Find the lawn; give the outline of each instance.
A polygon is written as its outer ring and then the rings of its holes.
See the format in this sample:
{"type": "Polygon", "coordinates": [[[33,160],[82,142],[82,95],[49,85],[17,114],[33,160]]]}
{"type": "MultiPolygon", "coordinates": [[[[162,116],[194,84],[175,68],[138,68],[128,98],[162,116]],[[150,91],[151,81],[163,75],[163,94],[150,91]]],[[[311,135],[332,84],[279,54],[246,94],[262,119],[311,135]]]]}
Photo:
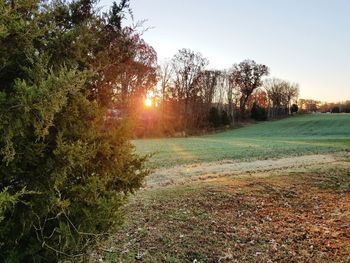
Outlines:
{"type": "Polygon", "coordinates": [[[138,153],[145,154],[154,153],[149,166],[155,168],[142,189],[133,196],[124,208],[126,212],[125,224],[107,240],[103,240],[93,255],[94,260],[106,262],[189,262],[193,263],[216,262],[350,262],[350,114],[315,114],[256,124],[224,132],[199,137],[138,140],[134,141],[138,153]]]}
{"type": "Polygon", "coordinates": [[[133,141],[137,152],[141,154],[152,154],[149,165],[154,168],[174,166],[174,165],[214,161],[225,159],[230,160],[244,160],[277,158],[286,156],[325,153],[329,153],[339,151],[348,151],[350,148],[350,114],[314,114],[288,118],[282,120],[259,123],[240,128],[205,136],[184,138],[145,139],[133,141]]]}

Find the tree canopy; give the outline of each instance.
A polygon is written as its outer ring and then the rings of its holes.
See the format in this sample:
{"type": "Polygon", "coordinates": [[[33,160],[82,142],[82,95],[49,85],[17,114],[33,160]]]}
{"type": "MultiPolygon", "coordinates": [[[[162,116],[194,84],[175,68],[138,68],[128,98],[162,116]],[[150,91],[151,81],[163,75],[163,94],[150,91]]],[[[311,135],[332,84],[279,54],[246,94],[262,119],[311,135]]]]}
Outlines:
{"type": "Polygon", "coordinates": [[[258,88],[263,85],[262,78],[263,76],[267,76],[269,73],[269,68],[265,65],[256,63],[254,60],[245,60],[238,64],[234,64],[231,70],[230,77],[230,81],[237,87],[238,87],[241,94],[240,99],[240,112],[243,117],[246,105],[246,104],[251,94],[258,88]]]}

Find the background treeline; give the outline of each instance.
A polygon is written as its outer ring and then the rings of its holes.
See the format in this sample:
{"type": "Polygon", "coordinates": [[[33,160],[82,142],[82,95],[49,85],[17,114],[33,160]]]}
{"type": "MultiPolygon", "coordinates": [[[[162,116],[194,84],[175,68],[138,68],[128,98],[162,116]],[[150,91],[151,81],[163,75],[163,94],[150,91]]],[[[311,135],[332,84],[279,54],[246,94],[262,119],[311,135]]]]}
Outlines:
{"type": "Polygon", "coordinates": [[[157,73],[157,85],[152,92],[156,95],[152,97],[156,107],[143,114],[139,114],[140,118],[139,125],[136,130],[136,136],[151,135],[172,135],[189,133],[222,126],[233,125],[246,121],[250,118],[257,120],[264,120],[274,118],[279,118],[290,115],[293,111],[297,111],[297,105],[291,106],[296,103],[299,92],[298,85],[284,80],[274,78],[268,79],[269,69],[266,65],[259,64],[252,60],[246,60],[233,65],[229,70],[216,70],[208,69],[209,62],[202,54],[194,52],[188,49],[181,49],[173,58],[160,64],[157,73]]]}
{"type": "Polygon", "coordinates": [[[315,112],[328,113],[326,112],[335,113],[350,113],[350,101],[346,101],[342,102],[334,103],[323,102],[315,100],[300,99],[298,102],[299,110],[302,113],[311,113],[315,112]]]}

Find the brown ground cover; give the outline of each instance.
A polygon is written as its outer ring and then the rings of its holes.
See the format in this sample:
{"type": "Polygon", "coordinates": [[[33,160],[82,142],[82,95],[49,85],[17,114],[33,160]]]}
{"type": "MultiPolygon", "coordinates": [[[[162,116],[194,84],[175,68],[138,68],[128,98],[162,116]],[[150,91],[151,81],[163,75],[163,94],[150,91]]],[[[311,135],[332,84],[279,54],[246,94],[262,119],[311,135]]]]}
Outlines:
{"type": "Polygon", "coordinates": [[[300,165],[301,161],[295,162],[296,166],[290,165],[280,167],[281,160],[272,163],[271,169],[261,169],[257,171],[247,170],[226,172],[223,176],[209,176],[203,171],[203,176],[196,174],[196,180],[182,180],[166,186],[154,185],[154,177],[149,179],[153,184],[136,194],[126,207],[127,215],[126,222],[122,229],[108,240],[102,243],[98,251],[98,256],[106,262],[261,262],[350,262],[350,162],[335,156],[324,157],[325,162],[315,162],[313,158],[308,157],[311,163],[306,162],[300,165]]]}

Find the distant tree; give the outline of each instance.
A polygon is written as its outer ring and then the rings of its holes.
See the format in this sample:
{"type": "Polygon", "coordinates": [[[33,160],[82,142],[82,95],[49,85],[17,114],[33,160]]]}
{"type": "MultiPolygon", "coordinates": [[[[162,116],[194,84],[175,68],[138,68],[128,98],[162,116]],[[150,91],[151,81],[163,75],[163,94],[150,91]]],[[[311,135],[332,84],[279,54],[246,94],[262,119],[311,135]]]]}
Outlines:
{"type": "Polygon", "coordinates": [[[220,79],[221,87],[221,88],[226,96],[228,105],[227,112],[231,122],[231,124],[233,124],[235,119],[237,105],[239,105],[239,101],[241,94],[238,87],[231,81],[230,80],[230,73],[227,71],[223,71],[222,76],[220,79]]]}
{"type": "Polygon", "coordinates": [[[299,93],[298,84],[292,84],[287,81],[275,78],[271,78],[273,79],[268,79],[264,81],[264,87],[267,93],[270,103],[271,111],[271,117],[278,117],[290,114],[290,105],[292,100],[296,101],[299,93]]]}
{"type": "Polygon", "coordinates": [[[173,69],[171,63],[171,61],[167,60],[165,60],[159,65],[158,70],[158,82],[160,86],[161,90],[161,96],[162,100],[161,104],[162,108],[162,112],[164,113],[164,107],[165,101],[168,96],[168,92],[170,88],[171,84],[171,81],[173,73],[173,69]]]}
{"type": "Polygon", "coordinates": [[[214,127],[219,127],[221,123],[221,120],[219,112],[217,108],[215,107],[211,107],[209,111],[209,115],[208,119],[210,124],[214,127]]]}
{"type": "Polygon", "coordinates": [[[299,98],[298,103],[299,112],[314,112],[318,111],[321,105],[321,102],[319,101],[307,99],[300,99],[299,98]]]}
{"type": "Polygon", "coordinates": [[[198,81],[199,87],[199,93],[202,98],[203,101],[207,107],[210,106],[213,101],[217,86],[218,86],[219,77],[221,76],[222,72],[218,70],[203,70],[199,75],[199,83],[198,81]]]}
{"type": "Polygon", "coordinates": [[[350,113],[350,101],[348,101],[350,100],[346,101],[340,104],[341,108],[341,112],[350,113]]]}
{"type": "MultiPolygon", "coordinates": [[[[140,98],[144,97],[148,91],[154,88],[157,82],[157,55],[154,49],[143,40],[138,33],[128,28],[123,31],[124,37],[130,42],[129,45],[130,50],[126,57],[115,66],[114,62],[107,72],[104,68],[104,77],[111,79],[112,83],[116,83],[116,87],[115,91],[118,97],[119,104],[121,108],[128,109],[129,112],[135,109],[135,105],[140,105],[140,98]]],[[[113,59],[111,55],[110,59],[113,59]]]]}
{"type": "Polygon", "coordinates": [[[293,103],[290,110],[291,112],[291,114],[297,113],[298,111],[298,105],[294,103],[294,105],[293,103]]]}
{"type": "Polygon", "coordinates": [[[251,110],[251,118],[258,121],[265,121],[267,118],[267,114],[266,109],[260,106],[255,102],[254,102],[252,107],[251,110]]]}
{"type": "Polygon", "coordinates": [[[267,92],[263,90],[260,88],[259,88],[255,90],[248,100],[246,105],[248,109],[251,109],[253,105],[254,102],[256,102],[259,106],[264,108],[267,109],[268,107],[268,99],[267,92]]]}
{"type": "Polygon", "coordinates": [[[252,60],[246,60],[238,64],[233,65],[231,72],[229,77],[232,84],[238,87],[241,94],[240,99],[240,112],[242,118],[246,108],[246,104],[253,91],[262,86],[262,77],[268,75],[269,71],[268,67],[262,64],[258,64],[252,60]]]}
{"type": "Polygon", "coordinates": [[[292,100],[297,101],[297,99],[299,95],[299,85],[295,83],[293,83],[287,82],[285,86],[284,87],[285,102],[287,107],[288,113],[289,114],[291,114],[291,104],[292,100]]]}
{"type": "Polygon", "coordinates": [[[228,111],[223,110],[221,113],[221,119],[222,125],[230,125],[231,121],[229,116],[227,112],[228,111]]]}
{"type": "Polygon", "coordinates": [[[271,112],[270,117],[274,118],[280,116],[284,112],[283,108],[285,100],[286,102],[284,91],[287,84],[284,80],[279,79],[275,78],[271,78],[273,79],[268,79],[264,81],[264,87],[267,93],[269,101],[270,101],[270,108],[271,112]]]}
{"type": "Polygon", "coordinates": [[[333,107],[331,112],[334,113],[340,113],[340,108],[338,106],[334,106],[336,107],[333,107]]]}
{"type": "Polygon", "coordinates": [[[324,112],[332,112],[332,109],[336,107],[339,107],[340,112],[343,112],[350,113],[350,101],[344,101],[346,102],[330,103],[326,102],[322,103],[319,103],[319,108],[318,106],[319,111],[324,112]]]}
{"type": "Polygon", "coordinates": [[[178,110],[180,114],[184,120],[184,127],[186,128],[192,124],[195,121],[192,113],[195,109],[195,105],[197,101],[198,97],[199,90],[198,79],[199,75],[209,63],[207,59],[203,57],[201,53],[196,53],[188,49],[180,49],[177,54],[174,55],[172,61],[174,76],[173,84],[170,90],[171,96],[173,98],[178,102],[178,110]]]}
{"type": "Polygon", "coordinates": [[[216,92],[218,88],[218,82],[221,75],[221,71],[217,70],[204,70],[199,73],[195,79],[194,84],[197,90],[197,94],[194,97],[192,101],[192,109],[191,113],[193,117],[197,122],[192,124],[198,127],[204,125],[207,116],[208,110],[213,105],[216,92]]]}

